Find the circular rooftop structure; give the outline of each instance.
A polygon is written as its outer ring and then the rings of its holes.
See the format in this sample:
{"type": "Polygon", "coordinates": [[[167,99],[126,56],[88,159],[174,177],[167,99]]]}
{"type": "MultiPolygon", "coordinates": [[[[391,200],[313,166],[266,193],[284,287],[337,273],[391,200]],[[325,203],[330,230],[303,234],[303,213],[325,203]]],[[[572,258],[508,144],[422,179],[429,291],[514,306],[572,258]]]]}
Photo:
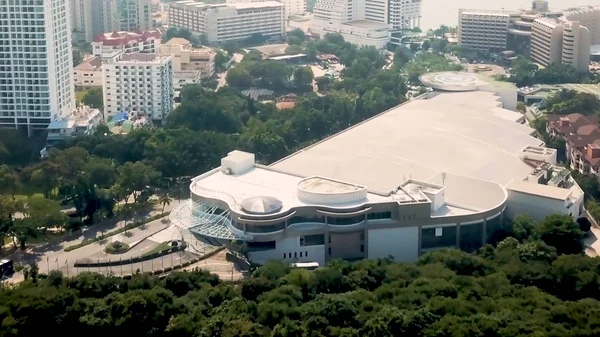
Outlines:
{"type": "Polygon", "coordinates": [[[365,187],[316,176],[304,179],[297,185],[297,196],[300,201],[310,204],[333,204],[354,203],[366,200],[367,196],[367,190],[365,187]]]}
{"type": "Polygon", "coordinates": [[[259,196],[255,197],[252,197],[245,199],[241,202],[241,207],[243,211],[247,213],[252,214],[262,215],[275,213],[279,212],[282,208],[282,203],[280,200],[273,197],[265,196],[259,196]]]}
{"type": "Polygon", "coordinates": [[[483,86],[485,86],[494,81],[493,79],[485,76],[474,73],[460,72],[435,72],[421,75],[419,79],[425,85],[438,90],[449,91],[473,91],[478,90],[483,86]]]}

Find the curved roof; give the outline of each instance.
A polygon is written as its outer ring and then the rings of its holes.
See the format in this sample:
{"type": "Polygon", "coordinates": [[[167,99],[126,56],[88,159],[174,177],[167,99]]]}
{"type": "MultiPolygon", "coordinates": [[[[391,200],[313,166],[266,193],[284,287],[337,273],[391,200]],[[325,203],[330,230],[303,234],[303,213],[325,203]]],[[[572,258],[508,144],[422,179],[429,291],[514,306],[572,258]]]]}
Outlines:
{"type": "Polygon", "coordinates": [[[273,197],[267,196],[259,196],[255,197],[252,197],[245,199],[241,202],[241,207],[244,212],[251,214],[270,214],[278,212],[283,206],[282,202],[278,199],[273,197]]]}
{"type": "Polygon", "coordinates": [[[419,77],[420,81],[425,85],[439,90],[450,91],[474,91],[485,85],[489,82],[493,81],[493,79],[473,73],[461,72],[436,72],[432,73],[428,73],[419,77]]]}

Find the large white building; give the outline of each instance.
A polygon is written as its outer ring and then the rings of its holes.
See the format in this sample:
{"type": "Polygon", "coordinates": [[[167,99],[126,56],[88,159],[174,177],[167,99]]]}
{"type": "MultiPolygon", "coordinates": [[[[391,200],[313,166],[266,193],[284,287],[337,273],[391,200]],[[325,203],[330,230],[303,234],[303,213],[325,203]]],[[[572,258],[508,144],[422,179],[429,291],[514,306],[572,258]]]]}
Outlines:
{"type": "Polygon", "coordinates": [[[390,40],[390,30],[410,29],[416,27],[420,24],[421,1],[417,0],[318,0],[315,4],[311,21],[311,33],[322,36],[328,33],[340,33],[348,42],[362,46],[373,46],[380,49],[385,47],[390,40]]]}
{"type": "Polygon", "coordinates": [[[507,47],[507,31],[511,22],[511,17],[517,14],[515,12],[488,10],[483,10],[459,9],[458,41],[459,45],[466,47],[473,50],[505,50],[507,47]]]}
{"type": "Polygon", "coordinates": [[[69,16],[69,0],[0,0],[0,53],[0,127],[39,129],[45,129],[52,120],[57,120],[69,114],[75,105],[71,40],[71,30],[69,16]]]}
{"type": "Polygon", "coordinates": [[[589,67],[590,59],[591,36],[588,28],[583,26],[578,21],[567,21],[564,17],[560,19],[548,18],[539,18],[535,20],[532,27],[531,48],[530,56],[532,60],[544,66],[547,66],[554,63],[562,63],[571,65],[581,72],[587,72],[589,67]]]}
{"type": "Polygon", "coordinates": [[[600,7],[585,7],[563,11],[549,11],[548,1],[534,0],[531,9],[518,11],[491,10],[475,10],[459,9],[459,44],[470,49],[481,51],[491,51],[514,50],[521,54],[529,56],[536,62],[544,66],[554,63],[562,63],[571,65],[581,72],[588,71],[590,60],[590,47],[596,44],[600,44],[600,7]]]}
{"type": "Polygon", "coordinates": [[[118,4],[117,0],[71,0],[70,15],[72,27],[72,39],[76,42],[84,41],[90,43],[99,34],[119,30],[120,26],[119,21],[118,4]]]}
{"type": "MultiPolygon", "coordinates": [[[[306,13],[307,7],[307,0],[273,0],[284,4],[284,16],[286,20],[291,16],[298,15],[302,15],[306,13]]],[[[227,5],[228,4],[245,3],[250,2],[262,2],[266,0],[226,0],[227,5]]]]}
{"type": "Polygon", "coordinates": [[[153,28],[152,9],[152,0],[119,0],[120,30],[125,31],[148,30],[153,28]]]}
{"type": "Polygon", "coordinates": [[[157,122],[162,122],[173,109],[174,92],[173,87],[173,56],[161,56],[157,54],[145,53],[135,53],[131,54],[120,54],[111,59],[105,59],[103,63],[104,73],[103,91],[105,120],[108,121],[119,112],[123,112],[137,116],[145,116],[157,122]]]}
{"type": "Polygon", "coordinates": [[[134,53],[144,52],[151,53],[156,53],[161,42],[162,31],[159,28],[147,31],[139,32],[117,31],[101,34],[95,37],[92,43],[92,53],[94,56],[105,57],[111,57],[115,52],[134,53]]]}
{"type": "Polygon", "coordinates": [[[535,130],[514,121],[521,118],[519,113],[502,108],[502,99],[492,92],[473,91],[450,93],[431,93],[393,108],[268,166],[258,165],[253,154],[234,151],[222,160],[220,166],[193,179],[190,186],[191,200],[171,212],[171,223],[190,230],[204,240],[214,244],[244,243],[251,261],[261,263],[274,259],[296,262],[317,262],[321,265],[334,258],[352,259],[393,257],[398,261],[412,262],[428,251],[448,247],[472,250],[482,246],[505,228],[505,221],[520,213],[528,214],[537,219],[556,212],[578,218],[582,212],[583,192],[566,171],[556,166],[556,150],[547,148],[534,136],[535,130]]]}
{"type": "Polygon", "coordinates": [[[221,42],[247,39],[254,34],[261,34],[268,38],[281,38],[285,32],[285,12],[283,4],[275,1],[253,2],[222,4],[208,4],[190,0],[169,3],[168,26],[186,28],[196,33],[206,36],[209,42],[221,42]]]}

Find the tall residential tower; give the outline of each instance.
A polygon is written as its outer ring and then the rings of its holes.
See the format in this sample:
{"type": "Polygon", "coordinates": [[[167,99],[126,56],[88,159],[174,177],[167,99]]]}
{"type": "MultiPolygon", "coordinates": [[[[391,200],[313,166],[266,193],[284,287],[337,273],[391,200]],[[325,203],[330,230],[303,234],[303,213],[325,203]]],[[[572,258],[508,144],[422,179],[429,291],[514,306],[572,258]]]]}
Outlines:
{"type": "Polygon", "coordinates": [[[70,11],[72,30],[72,37],[75,42],[85,41],[89,43],[98,35],[104,33],[119,30],[119,19],[118,4],[117,0],[70,0],[70,11]]]}
{"type": "Polygon", "coordinates": [[[0,63],[0,127],[25,128],[30,132],[35,129],[45,129],[51,121],[61,119],[70,113],[75,106],[71,38],[71,27],[69,17],[69,0],[0,0],[0,63]]]}
{"type": "Polygon", "coordinates": [[[120,28],[121,31],[125,31],[148,30],[153,28],[152,17],[152,0],[119,0],[120,28]]]}

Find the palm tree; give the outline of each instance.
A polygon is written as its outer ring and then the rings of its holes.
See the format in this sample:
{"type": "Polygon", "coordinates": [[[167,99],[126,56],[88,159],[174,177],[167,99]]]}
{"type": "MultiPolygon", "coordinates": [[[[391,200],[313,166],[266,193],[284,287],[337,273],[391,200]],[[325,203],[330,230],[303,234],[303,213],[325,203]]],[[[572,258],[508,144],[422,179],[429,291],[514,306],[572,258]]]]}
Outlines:
{"type": "Polygon", "coordinates": [[[162,204],[162,212],[160,213],[164,213],[165,206],[171,204],[172,200],[167,192],[159,197],[159,203],[162,204]]]}

